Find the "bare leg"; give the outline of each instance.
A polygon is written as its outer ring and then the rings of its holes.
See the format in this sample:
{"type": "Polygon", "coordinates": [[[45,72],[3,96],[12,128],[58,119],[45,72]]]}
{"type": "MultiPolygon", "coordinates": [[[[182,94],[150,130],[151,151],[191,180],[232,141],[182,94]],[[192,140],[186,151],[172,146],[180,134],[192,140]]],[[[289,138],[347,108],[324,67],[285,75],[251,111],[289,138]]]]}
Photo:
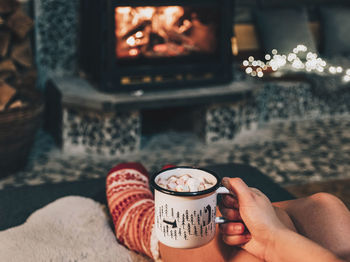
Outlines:
{"type": "Polygon", "coordinates": [[[330,194],[324,193],[318,193],[309,197],[288,201],[274,203],[274,205],[283,209],[286,211],[292,220],[297,230],[297,232],[312,240],[333,252],[334,253],[341,258],[350,260],[350,243],[349,239],[350,233],[350,212],[342,202],[336,197],[330,194]]]}

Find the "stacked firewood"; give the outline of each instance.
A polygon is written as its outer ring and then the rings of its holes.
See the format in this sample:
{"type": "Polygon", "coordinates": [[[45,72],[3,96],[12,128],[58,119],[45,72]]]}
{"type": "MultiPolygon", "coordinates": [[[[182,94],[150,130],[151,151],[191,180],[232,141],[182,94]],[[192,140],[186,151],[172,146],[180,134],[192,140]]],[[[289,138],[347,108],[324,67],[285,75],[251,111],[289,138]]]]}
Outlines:
{"type": "Polygon", "coordinates": [[[22,107],[26,105],[26,101],[20,96],[22,88],[33,88],[35,85],[36,73],[33,62],[31,42],[31,31],[33,27],[33,21],[21,8],[20,3],[15,0],[0,0],[0,112],[6,110],[17,107],[22,107]]]}

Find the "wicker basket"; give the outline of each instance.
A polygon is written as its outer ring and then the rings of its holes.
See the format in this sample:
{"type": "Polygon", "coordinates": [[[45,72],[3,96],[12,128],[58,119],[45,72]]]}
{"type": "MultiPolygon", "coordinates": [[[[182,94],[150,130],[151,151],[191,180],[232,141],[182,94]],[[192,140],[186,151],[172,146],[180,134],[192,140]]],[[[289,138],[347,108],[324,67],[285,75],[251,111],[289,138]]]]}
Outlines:
{"type": "Polygon", "coordinates": [[[24,92],[21,93],[21,97],[25,97],[26,101],[28,105],[23,107],[0,112],[0,177],[2,177],[19,170],[25,166],[32,146],[34,141],[36,132],[41,124],[43,113],[44,105],[41,94],[37,91],[24,92]]]}

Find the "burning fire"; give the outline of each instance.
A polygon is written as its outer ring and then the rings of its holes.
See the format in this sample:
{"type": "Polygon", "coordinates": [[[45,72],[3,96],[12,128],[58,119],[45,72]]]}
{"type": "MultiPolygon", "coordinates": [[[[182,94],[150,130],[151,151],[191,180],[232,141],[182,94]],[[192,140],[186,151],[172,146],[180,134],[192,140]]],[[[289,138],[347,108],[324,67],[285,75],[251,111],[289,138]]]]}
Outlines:
{"type": "Polygon", "coordinates": [[[183,7],[179,6],[161,6],[157,7],[146,6],[142,7],[116,7],[115,12],[115,21],[116,25],[115,30],[116,40],[116,53],[118,58],[135,57],[139,56],[150,57],[160,57],[183,56],[198,52],[211,53],[215,52],[216,47],[215,26],[215,21],[205,24],[201,22],[197,12],[187,10],[183,7]]]}

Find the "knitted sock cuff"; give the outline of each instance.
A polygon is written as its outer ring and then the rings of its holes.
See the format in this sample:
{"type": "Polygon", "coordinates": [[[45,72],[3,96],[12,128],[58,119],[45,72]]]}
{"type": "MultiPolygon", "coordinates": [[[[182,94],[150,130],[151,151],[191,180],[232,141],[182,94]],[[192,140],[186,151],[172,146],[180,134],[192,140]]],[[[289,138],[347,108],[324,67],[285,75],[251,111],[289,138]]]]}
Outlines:
{"type": "Polygon", "coordinates": [[[149,175],[147,171],[143,165],[137,162],[129,162],[127,163],[121,163],[112,168],[108,173],[108,175],[109,175],[114,172],[123,169],[133,169],[138,171],[143,174],[144,174],[148,179],[149,175]]]}
{"type": "Polygon", "coordinates": [[[122,163],[112,168],[107,175],[106,184],[106,191],[109,210],[115,227],[115,231],[118,241],[130,249],[144,254],[159,262],[159,255],[158,240],[155,234],[154,225],[154,204],[153,195],[149,188],[148,173],[146,169],[139,163],[122,163]]]}

